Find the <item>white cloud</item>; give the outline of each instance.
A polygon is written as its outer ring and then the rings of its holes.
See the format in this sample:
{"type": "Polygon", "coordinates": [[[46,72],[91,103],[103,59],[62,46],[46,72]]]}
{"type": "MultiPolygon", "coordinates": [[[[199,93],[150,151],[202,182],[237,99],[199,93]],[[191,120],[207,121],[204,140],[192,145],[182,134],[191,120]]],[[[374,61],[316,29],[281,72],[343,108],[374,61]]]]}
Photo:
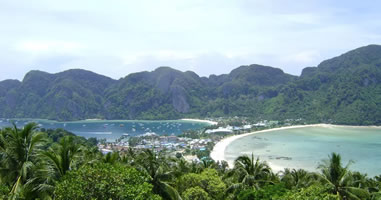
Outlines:
{"type": "Polygon", "coordinates": [[[188,59],[192,59],[196,57],[196,54],[194,53],[182,51],[164,50],[158,50],[160,51],[146,52],[137,52],[125,53],[121,56],[124,64],[128,65],[129,64],[135,64],[145,58],[150,57],[160,61],[177,60],[188,59]]]}
{"type": "Polygon", "coordinates": [[[283,61],[288,62],[293,62],[303,64],[307,64],[315,61],[321,56],[319,52],[315,50],[305,50],[307,51],[298,52],[294,54],[288,55],[282,58],[283,61]]]}
{"type": "Polygon", "coordinates": [[[184,70],[192,70],[203,75],[227,73],[235,67],[254,63],[279,67],[289,73],[300,74],[302,68],[308,66],[316,66],[320,61],[335,56],[362,45],[381,43],[381,23],[379,19],[381,14],[378,10],[381,4],[375,1],[347,2],[320,0],[297,1],[291,0],[239,0],[235,1],[223,0],[172,0],[154,1],[150,0],[134,1],[127,0],[99,1],[82,1],[68,0],[64,2],[40,0],[30,1],[0,1],[0,80],[7,78],[22,78],[29,69],[37,69],[55,72],[65,69],[82,67],[117,78],[124,76],[128,73],[145,70],[152,70],[159,66],[165,65],[184,70]],[[17,77],[12,70],[16,68],[18,73],[17,77]]]}
{"type": "Polygon", "coordinates": [[[59,41],[45,41],[42,40],[38,41],[23,41],[16,44],[14,48],[16,50],[30,53],[34,54],[43,53],[73,53],[79,52],[84,49],[84,46],[78,43],[73,42],[59,41]]]}

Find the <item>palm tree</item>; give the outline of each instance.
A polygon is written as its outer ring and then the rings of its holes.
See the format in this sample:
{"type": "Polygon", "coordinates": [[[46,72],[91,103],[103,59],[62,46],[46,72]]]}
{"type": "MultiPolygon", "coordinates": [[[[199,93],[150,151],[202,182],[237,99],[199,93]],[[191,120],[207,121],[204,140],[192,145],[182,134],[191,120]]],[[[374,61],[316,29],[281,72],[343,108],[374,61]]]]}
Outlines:
{"type": "Polygon", "coordinates": [[[220,175],[223,175],[229,170],[229,166],[227,161],[217,161],[216,166],[217,170],[220,175]]]}
{"type": "Polygon", "coordinates": [[[375,176],[374,178],[368,179],[369,183],[369,187],[368,190],[371,194],[371,198],[372,200],[381,199],[381,176],[375,176]]]}
{"type": "Polygon", "coordinates": [[[134,166],[135,164],[136,157],[137,155],[136,151],[132,148],[131,147],[127,149],[127,151],[122,154],[121,158],[121,162],[125,164],[127,164],[131,166],[134,166]]]}
{"type": "Polygon", "coordinates": [[[72,167],[81,149],[79,144],[75,143],[74,138],[71,136],[68,136],[61,138],[59,142],[48,150],[42,153],[50,162],[57,173],[58,177],[61,177],[65,175],[67,171],[69,171],[72,167]]]}
{"type": "Polygon", "coordinates": [[[266,162],[259,161],[259,158],[255,159],[253,153],[250,157],[246,155],[240,156],[236,159],[234,164],[234,168],[231,172],[233,176],[234,174],[239,182],[228,188],[228,192],[235,191],[233,190],[240,189],[253,188],[258,189],[262,186],[267,183],[273,183],[275,175],[273,174],[271,169],[266,162]]]}
{"type": "Polygon", "coordinates": [[[204,159],[200,161],[202,162],[194,162],[193,160],[189,167],[189,172],[194,173],[198,173],[196,174],[202,173],[203,170],[209,168],[210,168],[214,169],[219,170],[220,166],[219,163],[215,162],[214,160],[208,159],[204,159]]]}
{"type": "Polygon", "coordinates": [[[51,199],[51,197],[54,191],[54,187],[55,183],[57,180],[57,174],[56,174],[54,169],[42,159],[38,162],[36,164],[31,170],[32,175],[30,176],[32,177],[28,179],[28,181],[23,185],[25,196],[29,197],[26,199],[51,199]]]}
{"type": "Polygon", "coordinates": [[[296,188],[297,189],[302,188],[306,188],[316,182],[317,178],[315,173],[311,173],[302,169],[297,169],[299,170],[293,169],[291,170],[287,168],[282,172],[282,176],[281,180],[284,184],[285,182],[286,187],[290,189],[296,188]]]}
{"type": "Polygon", "coordinates": [[[91,163],[97,162],[102,159],[104,155],[99,151],[98,147],[94,146],[95,147],[90,147],[82,146],[81,149],[81,158],[80,165],[93,164],[91,163]]]}
{"type": "Polygon", "coordinates": [[[170,183],[172,177],[172,173],[168,167],[168,160],[162,156],[157,154],[153,151],[149,149],[145,149],[139,156],[138,161],[137,161],[142,171],[149,175],[150,179],[150,183],[154,186],[153,191],[163,197],[163,199],[180,200],[182,199],[176,189],[171,186],[170,183]]]}
{"type": "Polygon", "coordinates": [[[191,169],[189,163],[183,158],[173,158],[173,166],[170,167],[173,169],[173,174],[174,174],[176,178],[180,177],[185,174],[190,172],[191,169]]]}
{"type": "Polygon", "coordinates": [[[8,185],[9,184],[11,187],[10,197],[16,198],[18,194],[22,189],[22,187],[28,180],[33,169],[38,161],[37,157],[39,149],[45,141],[45,137],[43,133],[36,130],[39,127],[34,123],[28,123],[22,130],[18,129],[15,124],[12,128],[7,128],[3,130],[0,139],[0,151],[1,157],[0,166],[0,171],[1,175],[8,185]]]}
{"type": "Polygon", "coordinates": [[[204,169],[202,164],[198,163],[199,162],[192,161],[190,165],[190,172],[193,173],[201,173],[203,170],[204,169]]]}
{"type": "Polygon", "coordinates": [[[216,166],[216,164],[214,160],[206,159],[202,159],[201,164],[200,162],[202,169],[212,168],[215,168],[216,166]]]}
{"type": "Polygon", "coordinates": [[[323,183],[330,187],[332,193],[338,195],[343,199],[356,199],[354,200],[366,199],[370,196],[367,190],[355,186],[353,175],[349,169],[349,167],[352,162],[351,160],[344,168],[342,165],[341,158],[340,154],[332,153],[328,160],[324,160],[322,164],[317,168],[321,169],[321,179],[323,183]]]}
{"type": "Polygon", "coordinates": [[[119,152],[115,151],[114,152],[110,152],[103,156],[102,160],[104,163],[115,164],[117,162],[121,161],[121,158],[119,152]]]}

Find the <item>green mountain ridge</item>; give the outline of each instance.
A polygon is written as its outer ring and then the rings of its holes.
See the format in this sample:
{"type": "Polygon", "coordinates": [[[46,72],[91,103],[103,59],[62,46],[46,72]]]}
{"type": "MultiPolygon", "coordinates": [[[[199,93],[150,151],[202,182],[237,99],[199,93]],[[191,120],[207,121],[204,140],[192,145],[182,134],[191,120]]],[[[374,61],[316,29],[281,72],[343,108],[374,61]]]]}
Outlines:
{"type": "Polygon", "coordinates": [[[130,74],[123,78],[116,80],[86,70],[74,69],[54,74],[38,71],[28,72],[22,82],[15,80],[0,81],[0,117],[7,118],[43,118],[59,120],[74,120],[92,118],[119,119],[176,119],[184,117],[201,117],[244,116],[259,119],[273,119],[302,118],[312,122],[327,122],[341,124],[370,125],[381,125],[381,45],[371,45],[353,50],[334,58],[324,61],[316,67],[308,67],[304,69],[299,77],[287,74],[280,69],[267,66],[255,65],[240,66],[227,74],[202,77],[191,71],[182,72],[168,67],[162,67],[150,72],[141,72],[130,74]]]}

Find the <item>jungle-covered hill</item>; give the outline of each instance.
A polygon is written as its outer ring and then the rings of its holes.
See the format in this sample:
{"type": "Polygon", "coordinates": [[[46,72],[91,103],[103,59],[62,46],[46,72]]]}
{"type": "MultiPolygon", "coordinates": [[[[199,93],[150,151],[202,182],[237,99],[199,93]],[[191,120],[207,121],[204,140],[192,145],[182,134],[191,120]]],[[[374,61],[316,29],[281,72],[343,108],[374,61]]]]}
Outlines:
{"type": "Polygon", "coordinates": [[[381,125],[381,45],[370,45],[356,49],[334,58],[324,61],[316,67],[306,67],[300,76],[295,76],[285,73],[280,69],[268,66],[256,65],[241,66],[233,70],[228,74],[201,77],[190,71],[183,72],[167,67],[162,67],[150,72],[142,72],[130,74],[123,78],[116,80],[89,71],[78,69],[74,69],[54,74],[38,71],[31,71],[27,73],[22,81],[14,80],[0,81],[0,117],[7,118],[43,118],[61,120],[74,120],[92,118],[117,119],[175,119],[185,117],[202,117],[243,116],[259,119],[269,119],[278,120],[290,118],[302,118],[312,122],[328,122],[340,124],[367,125],[371,124],[376,125],[381,125]]]}

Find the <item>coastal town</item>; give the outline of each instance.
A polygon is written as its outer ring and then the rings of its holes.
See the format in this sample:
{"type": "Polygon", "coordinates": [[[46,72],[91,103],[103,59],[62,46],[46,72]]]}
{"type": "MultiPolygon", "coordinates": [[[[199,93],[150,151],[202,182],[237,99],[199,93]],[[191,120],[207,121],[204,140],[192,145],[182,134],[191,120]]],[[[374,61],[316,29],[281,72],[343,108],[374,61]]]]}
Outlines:
{"type": "MultiPolygon", "coordinates": [[[[99,142],[98,147],[101,152],[105,154],[116,151],[120,152],[127,151],[130,147],[136,150],[151,149],[157,152],[165,152],[167,155],[179,157],[184,157],[187,161],[192,162],[194,161],[198,162],[205,159],[210,159],[210,154],[215,144],[216,144],[221,140],[229,136],[237,135],[278,127],[282,125],[283,126],[293,125],[302,123],[302,119],[290,119],[283,121],[285,122],[263,120],[254,122],[248,121],[244,118],[235,117],[227,119],[223,118],[204,120],[209,123],[209,125],[199,130],[192,130],[186,131],[179,135],[160,135],[150,132],[138,136],[130,137],[122,136],[122,137],[113,142],[102,140],[99,142]]],[[[185,119],[189,121],[193,119],[185,119]]],[[[200,122],[201,120],[196,120],[200,122]]]]}

